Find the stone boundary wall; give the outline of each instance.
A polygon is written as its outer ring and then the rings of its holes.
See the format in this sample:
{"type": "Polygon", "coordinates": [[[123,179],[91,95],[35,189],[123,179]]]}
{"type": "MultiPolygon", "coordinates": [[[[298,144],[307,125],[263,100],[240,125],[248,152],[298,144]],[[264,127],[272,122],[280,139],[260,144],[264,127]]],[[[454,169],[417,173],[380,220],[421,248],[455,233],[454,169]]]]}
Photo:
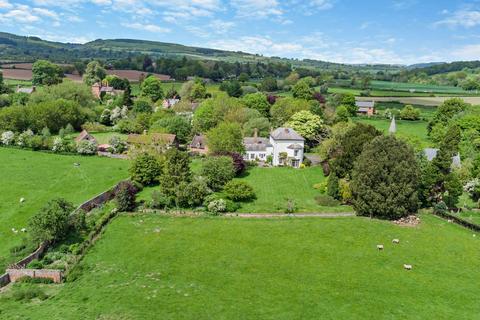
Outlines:
{"type": "Polygon", "coordinates": [[[8,273],[6,273],[0,276],[0,288],[10,283],[10,278],[8,273]]]}
{"type": "Polygon", "coordinates": [[[48,247],[47,243],[42,243],[37,250],[28,256],[13,265],[14,268],[17,269],[25,268],[28,264],[34,260],[39,259],[39,258],[44,252],[47,248],[48,247]]]}
{"type": "Polygon", "coordinates": [[[101,205],[113,199],[115,195],[116,192],[121,184],[130,180],[123,180],[111,188],[106,191],[105,191],[80,205],[74,212],[75,213],[76,213],[81,210],[81,211],[88,212],[101,205]]]}
{"type": "Polygon", "coordinates": [[[15,282],[19,279],[23,277],[38,278],[44,278],[53,280],[54,283],[61,283],[63,276],[63,272],[59,270],[42,269],[36,270],[38,269],[7,269],[7,273],[11,282],[15,282]]]}
{"type": "Polygon", "coordinates": [[[450,220],[454,223],[455,223],[461,226],[469,229],[473,231],[480,232],[480,225],[475,224],[465,220],[457,216],[447,213],[445,213],[433,212],[433,214],[439,217],[450,220]]]}

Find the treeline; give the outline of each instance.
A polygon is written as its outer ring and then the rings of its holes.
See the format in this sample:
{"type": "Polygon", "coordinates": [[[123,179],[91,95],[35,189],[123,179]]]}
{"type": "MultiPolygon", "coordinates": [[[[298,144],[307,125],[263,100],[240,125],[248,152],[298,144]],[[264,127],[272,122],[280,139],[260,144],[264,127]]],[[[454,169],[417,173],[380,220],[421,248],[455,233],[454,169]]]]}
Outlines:
{"type": "Polygon", "coordinates": [[[480,61],[459,61],[457,62],[447,63],[429,66],[427,67],[413,69],[400,72],[400,77],[403,73],[408,76],[413,75],[425,74],[429,76],[442,73],[446,73],[451,72],[460,71],[466,68],[473,69],[480,67],[480,61]]]}

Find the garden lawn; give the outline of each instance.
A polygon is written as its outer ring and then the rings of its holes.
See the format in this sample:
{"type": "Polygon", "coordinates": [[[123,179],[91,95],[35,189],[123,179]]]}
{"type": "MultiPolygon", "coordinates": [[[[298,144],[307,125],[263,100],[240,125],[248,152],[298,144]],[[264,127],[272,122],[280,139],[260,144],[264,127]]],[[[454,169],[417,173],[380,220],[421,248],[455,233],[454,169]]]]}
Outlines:
{"type": "Polygon", "coordinates": [[[0,148],[0,170],[1,174],[0,193],[0,274],[6,263],[12,262],[9,256],[9,250],[13,245],[18,245],[25,234],[12,232],[12,228],[19,230],[27,226],[28,219],[50,200],[61,197],[78,205],[116,184],[119,181],[128,177],[128,161],[106,158],[58,155],[41,152],[37,152],[8,148],[0,148]],[[26,198],[24,203],[19,202],[20,198],[26,198]],[[75,167],[73,163],[79,163],[80,167],[75,167]]]}
{"type": "Polygon", "coordinates": [[[108,226],[106,232],[81,263],[82,271],[76,281],[60,285],[48,285],[45,290],[51,297],[44,301],[18,302],[10,297],[17,288],[11,288],[0,296],[0,318],[5,319],[239,319],[474,319],[480,314],[478,271],[480,267],[480,239],[467,230],[430,215],[422,215],[422,223],[416,228],[400,227],[388,222],[360,218],[250,219],[228,218],[171,218],[154,215],[121,216],[108,226]],[[413,271],[403,270],[404,263],[413,264],[413,271]],[[376,244],[384,244],[385,248],[382,252],[376,249],[376,244]],[[393,238],[401,239],[399,245],[392,245],[393,238]]]}
{"type": "Polygon", "coordinates": [[[326,213],[333,212],[348,212],[352,211],[351,207],[345,206],[323,207],[316,204],[315,197],[321,193],[312,186],[326,180],[321,167],[317,166],[302,169],[284,168],[279,167],[273,168],[267,168],[255,167],[250,169],[244,177],[238,179],[242,180],[250,184],[254,189],[257,199],[251,202],[243,203],[241,208],[237,211],[247,213],[266,213],[285,212],[288,198],[294,200],[298,212],[322,212],[326,213]]]}
{"type": "MultiPolygon", "coordinates": [[[[405,137],[417,142],[423,148],[431,146],[432,142],[429,140],[427,128],[428,123],[425,121],[414,121],[400,120],[396,119],[397,133],[397,137],[405,137]]],[[[371,125],[375,127],[379,130],[386,134],[387,134],[392,120],[377,118],[358,117],[354,119],[356,121],[371,125]]]]}

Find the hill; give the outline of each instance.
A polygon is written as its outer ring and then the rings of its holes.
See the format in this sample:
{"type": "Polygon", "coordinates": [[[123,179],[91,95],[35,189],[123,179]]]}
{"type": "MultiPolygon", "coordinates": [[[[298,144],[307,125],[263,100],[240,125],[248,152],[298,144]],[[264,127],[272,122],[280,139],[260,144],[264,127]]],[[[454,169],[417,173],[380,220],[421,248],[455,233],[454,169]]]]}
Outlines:
{"type": "Polygon", "coordinates": [[[10,33],[0,32],[0,62],[30,62],[40,59],[47,59],[59,63],[69,63],[82,59],[99,59],[112,60],[132,57],[132,55],[148,55],[154,58],[167,57],[185,57],[197,59],[233,62],[277,62],[288,63],[296,67],[301,67],[319,69],[350,70],[360,70],[372,72],[382,71],[387,72],[398,71],[402,67],[387,65],[366,65],[358,66],[328,62],[308,59],[302,60],[277,57],[267,57],[260,55],[238,51],[234,52],[216,49],[195,47],[177,44],[153,41],[128,39],[109,39],[105,40],[99,39],[83,44],[62,43],[43,40],[37,37],[15,35],[10,33]]]}

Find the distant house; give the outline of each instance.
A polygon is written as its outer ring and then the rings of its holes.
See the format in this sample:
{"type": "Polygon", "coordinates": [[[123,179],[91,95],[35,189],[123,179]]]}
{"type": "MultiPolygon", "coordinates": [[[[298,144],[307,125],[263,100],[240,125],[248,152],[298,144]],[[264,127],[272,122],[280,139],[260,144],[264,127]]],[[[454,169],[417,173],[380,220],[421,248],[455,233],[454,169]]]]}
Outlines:
{"type": "Polygon", "coordinates": [[[23,87],[17,86],[16,91],[14,92],[18,93],[22,93],[31,94],[35,92],[36,91],[36,87],[35,86],[31,87],[23,87]]]}
{"type": "Polygon", "coordinates": [[[86,130],[84,130],[75,138],[75,142],[78,143],[82,141],[91,141],[96,143],[97,142],[94,136],[90,135],[86,130]]]}
{"type": "Polygon", "coordinates": [[[129,134],[127,140],[127,144],[133,149],[139,149],[143,150],[152,148],[160,152],[160,151],[174,147],[178,147],[178,142],[175,134],[153,133],[151,134],[129,134]]]}
{"type": "Polygon", "coordinates": [[[179,101],[180,103],[180,99],[174,98],[172,99],[164,99],[162,103],[163,108],[167,109],[171,108],[177,104],[179,101]]]}
{"type": "MultiPolygon", "coordinates": [[[[424,151],[424,153],[428,161],[432,161],[435,157],[436,158],[438,151],[438,149],[432,148],[425,148],[424,151]]],[[[458,154],[452,157],[452,167],[461,167],[461,159],[460,154],[458,154]]]]}
{"type": "Polygon", "coordinates": [[[91,88],[92,93],[97,99],[101,98],[103,94],[107,94],[107,93],[114,96],[119,95],[123,95],[124,91],[125,90],[117,90],[110,86],[105,86],[100,83],[95,83],[91,88]]]}
{"type": "Polygon", "coordinates": [[[355,102],[357,109],[357,113],[360,114],[370,116],[374,115],[375,111],[375,102],[373,101],[357,101],[355,102]]]}
{"type": "Polygon", "coordinates": [[[208,152],[208,148],[206,142],[206,137],[203,135],[195,135],[191,143],[188,148],[190,152],[201,154],[207,154],[208,152]]]}
{"type": "Polygon", "coordinates": [[[291,166],[297,168],[302,164],[304,155],[304,145],[305,139],[291,128],[277,128],[276,130],[272,131],[269,138],[263,138],[257,137],[256,133],[251,137],[244,138],[244,144],[246,151],[244,158],[246,160],[250,160],[267,161],[267,157],[271,157],[273,166],[291,166]]]}

